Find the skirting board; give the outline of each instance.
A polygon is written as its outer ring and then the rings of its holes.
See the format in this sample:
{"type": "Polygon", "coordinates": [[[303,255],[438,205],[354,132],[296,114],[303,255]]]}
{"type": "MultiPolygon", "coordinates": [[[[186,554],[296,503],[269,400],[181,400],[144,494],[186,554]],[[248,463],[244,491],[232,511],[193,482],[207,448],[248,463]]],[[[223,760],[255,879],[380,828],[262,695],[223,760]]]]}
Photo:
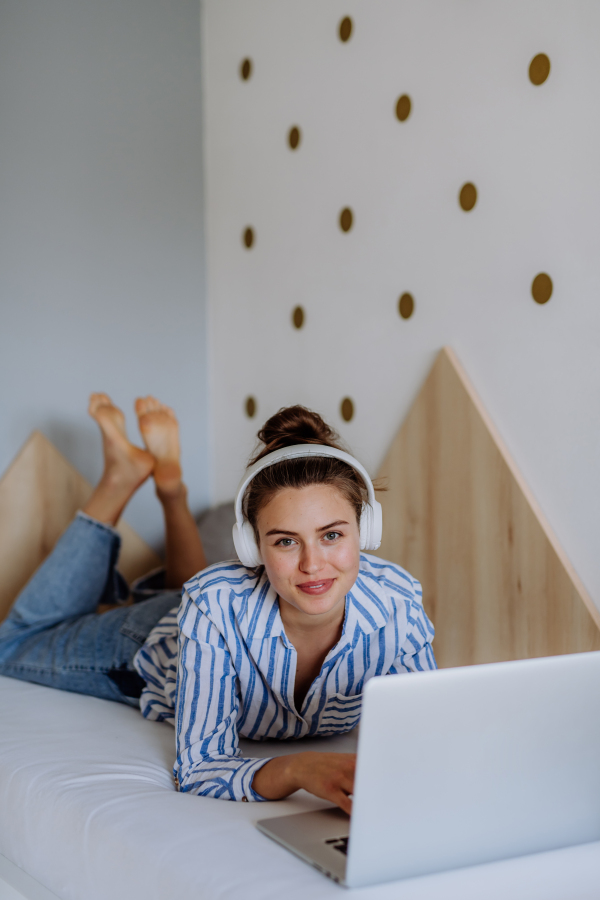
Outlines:
{"type": "MultiPolygon", "coordinates": [[[[37,431],[32,434],[0,480],[0,569],[2,576],[0,587],[0,621],[4,618],[17,594],[49,553],[75,514],[86,502],[92,491],[92,487],[43,434],[37,431]]],[[[118,567],[127,580],[131,581],[162,564],[160,557],[122,520],[117,527],[123,539],[118,567]]]]}
{"type": "Polygon", "coordinates": [[[436,627],[434,649],[440,667],[456,666],[600,649],[600,615],[557,540],[452,349],[442,349],[389,451],[377,476],[387,481],[388,491],[378,495],[383,507],[384,535],[378,555],[401,565],[422,582],[425,609],[436,627]]]}

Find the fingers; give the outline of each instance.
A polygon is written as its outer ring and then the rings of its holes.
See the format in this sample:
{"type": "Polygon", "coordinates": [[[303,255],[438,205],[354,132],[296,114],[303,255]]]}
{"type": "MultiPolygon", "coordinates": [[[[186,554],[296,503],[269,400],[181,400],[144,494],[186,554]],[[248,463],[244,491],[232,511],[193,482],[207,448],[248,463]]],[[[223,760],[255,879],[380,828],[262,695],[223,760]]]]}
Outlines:
{"type": "Polygon", "coordinates": [[[347,813],[351,814],[352,802],[349,795],[353,794],[356,759],[355,754],[324,753],[314,753],[308,752],[300,755],[297,759],[297,766],[299,779],[298,784],[310,793],[334,803],[347,813]]]}
{"type": "Polygon", "coordinates": [[[329,799],[333,802],[346,813],[351,816],[352,810],[352,799],[348,795],[341,791],[334,796],[329,799]]]}
{"type": "Polygon", "coordinates": [[[339,780],[337,787],[346,794],[352,795],[354,788],[354,775],[350,776],[342,776],[339,780]]]}
{"type": "Polygon", "coordinates": [[[356,758],[355,754],[342,755],[347,758],[341,760],[341,764],[338,764],[338,773],[337,784],[344,793],[349,794],[353,793],[355,774],[356,762],[356,758]]]}

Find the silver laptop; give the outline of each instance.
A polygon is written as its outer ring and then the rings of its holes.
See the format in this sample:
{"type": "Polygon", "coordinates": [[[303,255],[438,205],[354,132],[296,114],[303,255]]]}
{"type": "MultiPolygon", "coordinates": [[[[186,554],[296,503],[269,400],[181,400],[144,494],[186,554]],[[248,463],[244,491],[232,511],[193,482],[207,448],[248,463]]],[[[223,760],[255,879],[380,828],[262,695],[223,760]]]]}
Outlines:
{"type": "Polygon", "coordinates": [[[558,848],[600,839],[600,651],[372,679],[365,688],[361,721],[352,818],[335,808],[260,820],[258,829],[341,884],[357,887],[558,848]]]}

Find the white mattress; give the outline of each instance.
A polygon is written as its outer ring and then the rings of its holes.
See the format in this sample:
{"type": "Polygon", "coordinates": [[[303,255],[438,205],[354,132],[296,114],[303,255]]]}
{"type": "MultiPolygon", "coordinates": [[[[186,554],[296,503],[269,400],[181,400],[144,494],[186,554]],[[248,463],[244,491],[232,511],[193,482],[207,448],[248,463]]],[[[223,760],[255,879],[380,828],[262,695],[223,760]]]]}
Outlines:
{"type": "MultiPolygon", "coordinates": [[[[321,807],[323,803],[301,791],[288,801],[258,804],[235,803],[175,793],[171,776],[175,735],[170,725],[146,722],[137,711],[115,703],[57,691],[0,677],[0,853],[64,900],[172,900],[184,897],[237,900],[339,900],[349,894],[258,832],[252,824],[258,818],[321,807]]],[[[522,900],[596,900],[600,895],[600,843],[351,892],[352,900],[494,900],[498,898],[522,900]]],[[[303,749],[352,749],[353,736],[303,744],[303,749]]],[[[254,754],[273,755],[273,745],[251,744],[254,754]]],[[[298,749],[298,745],[276,745],[282,751],[298,749]]]]}

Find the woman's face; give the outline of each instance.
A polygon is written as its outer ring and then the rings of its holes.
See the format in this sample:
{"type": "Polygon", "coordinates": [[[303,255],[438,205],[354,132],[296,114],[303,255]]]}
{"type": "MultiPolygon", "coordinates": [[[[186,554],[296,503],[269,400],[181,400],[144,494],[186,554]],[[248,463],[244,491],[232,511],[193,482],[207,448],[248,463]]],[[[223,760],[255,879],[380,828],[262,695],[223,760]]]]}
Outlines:
{"type": "Polygon", "coordinates": [[[259,511],[257,519],[260,551],[269,580],[281,599],[308,616],[326,615],[341,605],[358,576],[360,550],[359,531],[354,508],[338,489],[329,485],[316,484],[301,488],[282,489],[259,511]]]}

